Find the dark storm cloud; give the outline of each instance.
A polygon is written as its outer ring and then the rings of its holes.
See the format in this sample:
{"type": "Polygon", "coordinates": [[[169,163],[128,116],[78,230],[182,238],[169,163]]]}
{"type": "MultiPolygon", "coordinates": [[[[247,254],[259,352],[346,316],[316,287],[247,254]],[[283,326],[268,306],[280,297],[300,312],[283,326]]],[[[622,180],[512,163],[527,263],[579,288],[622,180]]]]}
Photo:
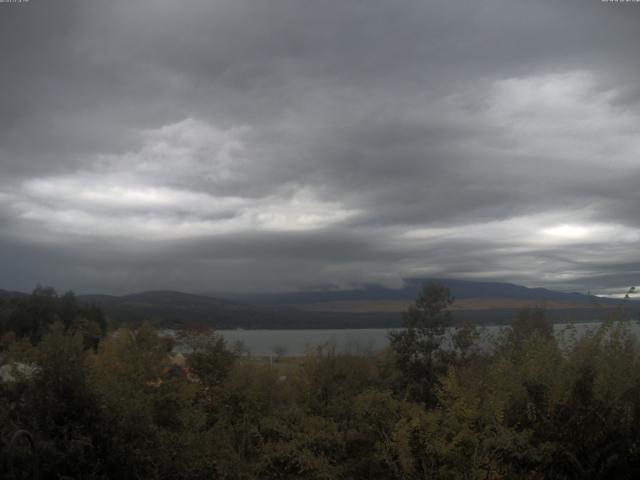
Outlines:
{"type": "Polygon", "coordinates": [[[24,289],[39,281],[79,290],[125,291],[159,287],[194,290],[285,289],[324,284],[352,286],[371,281],[397,286],[407,276],[434,275],[498,279],[570,289],[614,289],[633,283],[640,232],[637,185],[640,180],[640,113],[637,50],[640,7],[633,4],[578,2],[368,0],[305,2],[295,0],[141,1],[33,1],[21,4],[0,4],[0,239],[2,267],[0,287],[24,289]]]}

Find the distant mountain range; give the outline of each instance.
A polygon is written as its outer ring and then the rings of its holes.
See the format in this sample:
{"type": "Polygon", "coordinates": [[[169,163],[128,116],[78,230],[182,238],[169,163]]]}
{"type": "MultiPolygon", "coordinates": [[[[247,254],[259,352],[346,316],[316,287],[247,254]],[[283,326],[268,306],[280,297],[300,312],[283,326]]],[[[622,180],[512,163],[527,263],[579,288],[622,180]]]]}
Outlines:
{"type": "Polygon", "coordinates": [[[196,308],[204,306],[209,307],[213,306],[224,307],[236,305],[238,304],[229,300],[217,298],[207,295],[202,295],[178,292],[179,291],[148,291],[120,296],[98,294],[92,295],[79,295],[78,298],[82,300],[106,306],[117,305],[128,305],[142,307],[196,308]]]}
{"type": "MultiPolygon", "coordinates": [[[[78,300],[97,304],[117,323],[138,323],[148,318],[163,326],[176,327],[191,323],[204,323],[216,328],[365,328],[400,326],[400,313],[414,301],[425,283],[439,283],[448,286],[456,300],[454,307],[454,319],[487,324],[508,323],[521,308],[536,305],[544,307],[552,321],[587,321],[601,317],[611,307],[620,303],[618,299],[594,298],[584,294],[559,292],[543,288],[530,288],[507,283],[441,279],[410,279],[400,290],[372,285],[361,289],[312,291],[271,294],[227,294],[224,299],[214,295],[185,293],[173,291],[150,291],[120,296],[108,295],[79,295],[78,300]]],[[[640,312],[640,301],[629,301],[626,306],[634,317],[640,312]]],[[[25,294],[0,290],[0,299],[25,294]]]]}
{"type": "MultiPolygon", "coordinates": [[[[304,304],[326,302],[363,300],[381,301],[386,300],[414,300],[420,292],[424,284],[433,283],[446,285],[456,299],[484,298],[498,298],[540,301],[557,301],[590,302],[592,298],[587,295],[579,293],[568,293],[549,290],[545,288],[530,288],[509,283],[487,282],[434,278],[436,279],[412,279],[406,280],[404,286],[398,289],[389,288],[376,285],[366,286],[361,289],[343,290],[324,290],[297,292],[278,294],[236,295],[235,298],[256,303],[279,305],[286,304],[304,304]]],[[[615,299],[603,299],[603,301],[615,301],[615,299]]]]}
{"type": "Polygon", "coordinates": [[[6,299],[16,297],[27,296],[28,294],[21,292],[4,290],[0,289],[0,299],[6,299]]]}

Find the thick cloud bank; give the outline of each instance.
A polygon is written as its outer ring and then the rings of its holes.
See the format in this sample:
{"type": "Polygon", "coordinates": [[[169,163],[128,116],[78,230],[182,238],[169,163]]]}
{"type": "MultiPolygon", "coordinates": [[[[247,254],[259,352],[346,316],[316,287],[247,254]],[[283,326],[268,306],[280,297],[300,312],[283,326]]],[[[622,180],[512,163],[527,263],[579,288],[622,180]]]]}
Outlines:
{"type": "Polygon", "coordinates": [[[0,4],[0,273],[0,288],[30,289],[37,281],[80,291],[126,292],[157,287],[197,291],[268,290],[355,286],[365,283],[399,285],[402,278],[421,276],[504,280],[553,288],[618,292],[640,279],[640,64],[637,60],[640,3],[581,2],[366,0],[303,2],[298,0],[66,1],[18,3],[0,4]]]}

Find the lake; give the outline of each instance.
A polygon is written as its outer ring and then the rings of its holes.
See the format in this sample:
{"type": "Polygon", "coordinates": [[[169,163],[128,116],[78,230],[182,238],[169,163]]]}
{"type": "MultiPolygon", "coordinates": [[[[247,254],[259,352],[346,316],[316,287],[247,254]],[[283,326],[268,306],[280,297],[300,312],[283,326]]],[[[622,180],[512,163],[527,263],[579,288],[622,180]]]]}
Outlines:
{"type": "MultiPolygon", "coordinates": [[[[335,346],[337,350],[358,353],[364,353],[381,351],[388,346],[388,333],[395,329],[384,329],[318,329],[288,330],[218,330],[217,332],[224,337],[230,347],[241,341],[253,356],[264,356],[275,355],[277,351],[286,356],[302,356],[310,349],[327,343],[335,346]]],[[[568,327],[573,327],[578,335],[598,327],[599,323],[561,324],[553,325],[557,335],[564,335],[568,327]]],[[[480,328],[481,334],[481,345],[485,347],[490,345],[492,339],[498,336],[506,326],[487,326],[480,328]]],[[[636,335],[640,336],[640,326],[636,321],[629,324],[636,335]]],[[[175,333],[166,329],[163,333],[171,335],[175,333]]]]}

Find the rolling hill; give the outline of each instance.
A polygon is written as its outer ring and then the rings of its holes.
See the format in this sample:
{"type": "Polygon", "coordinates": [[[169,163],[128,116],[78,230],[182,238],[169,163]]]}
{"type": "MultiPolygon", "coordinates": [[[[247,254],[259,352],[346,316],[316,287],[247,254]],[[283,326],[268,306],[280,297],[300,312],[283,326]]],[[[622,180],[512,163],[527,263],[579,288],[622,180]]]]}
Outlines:
{"type": "Polygon", "coordinates": [[[240,295],[236,298],[264,304],[302,304],[309,303],[362,300],[414,300],[425,283],[436,283],[446,285],[456,299],[481,298],[500,298],[534,300],[556,300],[580,302],[590,302],[590,296],[579,293],[570,293],[555,291],[544,288],[530,288],[515,284],[495,282],[484,282],[449,279],[412,279],[406,280],[404,286],[398,289],[384,287],[376,285],[366,286],[360,289],[342,290],[320,290],[273,294],[240,295]]]}
{"type": "MultiPolygon", "coordinates": [[[[313,291],[272,294],[249,294],[203,295],[171,291],[149,291],[119,296],[99,294],[77,296],[79,301],[99,305],[117,324],[138,324],[147,318],[164,327],[177,327],[195,323],[203,323],[219,329],[253,328],[286,329],[315,328],[362,328],[395,327],[400,325],[400,313],[414,301],[424,283],[442,283],[449,287],[456,300],[453,309],[455,321],[470,321],[483,324],[506,324],[523,308],[536,305],[545,308],[549,317],[555,322],[592,320],[603,317],[610,308],[618,304],[620,300],[601,298],[594,299],[584,294],[559,292],[542,288],[528,288],[516,284],[443,279],[411,279],[400,290],[376,286],[367,286],[361,289],[313,291]]],[[[636,316],[640,311],[640,301],[631,301],[626,304],[632,316],[636,316]]],[[[0,299],[27,294],[0,290],[0,299]]]]}
{"type": "Polygon", "coordinates": [[[23,296],[27,296],[28,294],[21,292],[5,290],[0,289],[0,299],[6,299],[23,296]]]}

